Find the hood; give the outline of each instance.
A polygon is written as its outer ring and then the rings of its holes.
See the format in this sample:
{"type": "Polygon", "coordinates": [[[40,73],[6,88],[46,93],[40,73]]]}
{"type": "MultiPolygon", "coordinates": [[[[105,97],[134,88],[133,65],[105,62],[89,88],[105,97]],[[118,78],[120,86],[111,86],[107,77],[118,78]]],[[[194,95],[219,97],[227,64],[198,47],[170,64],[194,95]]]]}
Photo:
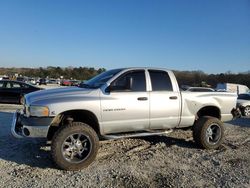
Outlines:
{"type": "Polygon", "coordinates": [[[25,95],[26,103],[29,104],[33,103],[37,101],[53,99],[55,99],[69,96],[73,97],[74,96],[80,96],[85,95],[93,91],[93,89],[89,89],[77,87],[65,87],[65,88],[47,89],[34,92],[25,95]]]}

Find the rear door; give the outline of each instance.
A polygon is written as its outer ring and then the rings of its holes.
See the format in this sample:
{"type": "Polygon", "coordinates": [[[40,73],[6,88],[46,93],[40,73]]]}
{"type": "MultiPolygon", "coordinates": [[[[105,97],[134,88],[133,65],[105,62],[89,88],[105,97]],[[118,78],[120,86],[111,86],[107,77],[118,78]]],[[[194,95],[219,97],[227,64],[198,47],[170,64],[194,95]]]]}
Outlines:
{"type": "Polygon", "coordinates": [[[128,132],[140,130],[144,130],[149,128],[149,95],[146,89],[146,83],[145,70],[133,70],[125,73],[120,76],[114,81],[110,84],[110,92],[107,94],[102,94],[101,99],[102,117],[103,131],[105,134],[119,132],[128,132]]]}
{"type": "Polygon", "coordinates": [[[181,102],[180,92],[179,91],[175,91],[173,90],[177,87],[173,87],[171,79],[167,71],[157,70],[148,70],[150,77],[151,82],[150,101],[150,129],[164,129],[176,127],[179,123],[180,122],[181,102]]]}
{"type": "Polygon", "coordinates": [[[3,84],[1,88],[1,102],[6,103],[13,103],[12,100],[13,100],[13,96],[11,88],[12,88],[12,83],[9,81],[3,81],[3,84]]]}

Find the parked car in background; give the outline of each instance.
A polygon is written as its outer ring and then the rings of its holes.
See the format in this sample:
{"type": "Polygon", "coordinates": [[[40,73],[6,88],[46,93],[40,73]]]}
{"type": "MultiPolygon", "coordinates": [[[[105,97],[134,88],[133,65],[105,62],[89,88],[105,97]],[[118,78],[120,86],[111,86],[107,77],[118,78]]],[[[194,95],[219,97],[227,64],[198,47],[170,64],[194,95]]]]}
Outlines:
{"type": "Polygon", "coordinates": [[[36,85],[36,80],[33,78],[28,78],[27,84],[28,83],[34,85],[36,85]]]}
{"type": "Polygon", "coordinates": [[[62,86],[71,86],[72,84],[73,83],[69,80],[62,80],[61,83],[62,86]]]}
{"type": "Polygon", "coordinates": [[[57,81],[59,80],[55,79],[52,78],[48,80],[48,84],[57,84],[59,82],[57,81]]]}
{"type": "Polygon", "coordinates": [[[4,75],[2,76],[0,76],[0,80],[8,80],[10,78],[8,76],[4,75]]]}
{"type": "Polygon", "coordinates": [[[10,103],[23,104],[24,102],[24,95],[28,93],[40,90],[42,89],[23,82],[7,80],[0,80],[0,103],[10,103]]]}
{"type": "Polygon", "coordinates": [[[245,85],[238,84],[232,83],[218,83],[216,89],[217,91],[221,91],[223,90],[229,92],[233,92],[239,94],[243,94],[248,92],[249,90],[249,88],[245,85]]]}
{"type": "Polygon", "coordinates": [[[205,87],[190,87],[185,91],[198,92],[211,92],[216,91],[214,89],[205,87]]]}
{"type": "Polygon", "coordinates": [[[71,80],[71,86],[79,86],[81,82],[82,81],[76,80],[71,80]]]}
{"type": "Polygon", "coordinates": [[[27,80],[23,77],[18,77],[17,76],[16,81],[25,82],[27,80]]]}
{"type": "Polygon", "coordinates": [[[246,93],[238,95],[237,103],[237,107],[241,110],[242,115],[245,116],[250,117],[250,93],[246,93]]]}
{"type": "Polygon", "coordinates": [[[47,85],[47,82],[45,78],[41,78],[39,81],[39,85],[47,85]]]}

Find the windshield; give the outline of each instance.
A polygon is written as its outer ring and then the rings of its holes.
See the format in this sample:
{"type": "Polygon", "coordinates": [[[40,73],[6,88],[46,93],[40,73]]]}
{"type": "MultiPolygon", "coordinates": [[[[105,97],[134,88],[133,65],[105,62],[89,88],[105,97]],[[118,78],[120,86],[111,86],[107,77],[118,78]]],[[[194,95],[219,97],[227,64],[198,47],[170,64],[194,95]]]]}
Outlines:
{"type": "Polygon", "coordinates": [[[114,70],[110,70],[102,73],[85,82],[82,82],[79,87],[86,88],[98,88],[102,86],[104,84],[110,79],[118,73],[124,69],[112,69],[114,70]]]}

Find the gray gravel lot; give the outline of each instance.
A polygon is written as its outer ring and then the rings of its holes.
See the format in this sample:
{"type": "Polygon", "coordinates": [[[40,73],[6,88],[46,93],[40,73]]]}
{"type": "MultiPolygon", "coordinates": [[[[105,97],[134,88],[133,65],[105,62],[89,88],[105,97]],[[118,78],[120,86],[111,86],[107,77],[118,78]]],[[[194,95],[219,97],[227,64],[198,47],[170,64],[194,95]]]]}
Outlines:
{"type": "Polygon", "coordinates": [[[8,105],[0,104],[0,187],[144,187],[231,187],[250,187],[250,119],[246,118],[242,118],[225,124],[226,130],[226,137],[222,147],[217,150],[202,150],[196,147],[193,141],[191,131],[178,130],[167,136],[157,136],[133,139],[110,140],[101,142],[97,158],[94,163],[84,170],[76,172],[71,172],[58,170],[51,160],[50,151],[50,147],[44,140],[24,139],[16,139],[11,136],[10,129],[13,112],[18,108],[22,107],[18,105],[8,105]]]}

